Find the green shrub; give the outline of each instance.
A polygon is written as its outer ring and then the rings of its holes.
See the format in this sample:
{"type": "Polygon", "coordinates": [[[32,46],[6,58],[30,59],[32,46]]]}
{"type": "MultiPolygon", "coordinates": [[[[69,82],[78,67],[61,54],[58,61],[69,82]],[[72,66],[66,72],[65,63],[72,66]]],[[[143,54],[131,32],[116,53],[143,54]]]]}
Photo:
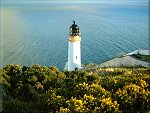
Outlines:
{"type": "Polygon", "coordinates": [[[139,86],[135,84],[132,84],[131,82],[131,84],[124,86],[123,89],[120,89],[116,92],[115,97],[117,101],[120,105],[120,109],[124,111],[140,111],[138,112],[142,111],[145,111],[150,110],[150,91],[145,91],[145,89],[144,89],[139,86]]]}

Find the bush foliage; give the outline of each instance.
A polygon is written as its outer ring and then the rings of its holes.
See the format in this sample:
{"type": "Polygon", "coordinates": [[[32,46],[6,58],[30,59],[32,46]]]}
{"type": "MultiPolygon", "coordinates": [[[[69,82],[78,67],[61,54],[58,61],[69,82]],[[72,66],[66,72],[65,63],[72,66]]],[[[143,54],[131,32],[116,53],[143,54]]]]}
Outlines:
{"type": "Polygon", "coordinates": [[[72,71],[72,72],[67,71],[63,72],[59,71],[55,66],[48,67],[50,68],[38,65],[34,65],[30,67],[25,66],[21,67],[18,65],[8,65],[1,69],[0,70],[0,84],[2,85],[3,89],[2,93],[3,97],[3,113],[11,112],[18,113],[35,113],[39,112],[44,113],[121,113],[125,113],[132,112],[136,113],[143,112],[148,113],[150,110],[150,68],[99,68],[91,70],[72,71]]]}

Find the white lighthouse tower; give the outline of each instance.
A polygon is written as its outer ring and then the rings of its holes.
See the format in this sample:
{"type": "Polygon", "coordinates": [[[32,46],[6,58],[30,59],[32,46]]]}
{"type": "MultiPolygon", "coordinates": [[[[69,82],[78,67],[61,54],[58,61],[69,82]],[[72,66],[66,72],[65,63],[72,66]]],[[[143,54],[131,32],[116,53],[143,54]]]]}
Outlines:
{"type": "Polygon", "coordinates": [[[68,71],[72,71],[76,69],[81,69],[81,54],[80,43],[81,39],[78,25],[74,23],[76,22],[74,20],[73,23],[70,27],[70,31],[68,41],[69,41],[68,54],[68,62],[67,69],[68,71]]]}

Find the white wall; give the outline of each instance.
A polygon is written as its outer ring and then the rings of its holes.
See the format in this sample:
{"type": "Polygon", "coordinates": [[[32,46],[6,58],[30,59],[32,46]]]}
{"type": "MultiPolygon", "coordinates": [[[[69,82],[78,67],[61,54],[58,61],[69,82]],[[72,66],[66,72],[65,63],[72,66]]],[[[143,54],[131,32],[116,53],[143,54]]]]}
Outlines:
{"type": "Polygon", "coordinates": [[[139,50],[138,53],[142,55],[150,55],[150,50],[139,50]]]}
{"type": "Polygon", "coordinates": [[[136,50],[125,55],[125,56],[128,55],[138,54],[145,55],[150,55],[150,50],[146,50],[138,49],[140,50],[136,50]]]}
{"type": "Polygon", "coordinates": [[[129,53],[124,56],[130,55],[137,54],[138,54],[138,50],[136,50],[134,51],[129,53]]]}

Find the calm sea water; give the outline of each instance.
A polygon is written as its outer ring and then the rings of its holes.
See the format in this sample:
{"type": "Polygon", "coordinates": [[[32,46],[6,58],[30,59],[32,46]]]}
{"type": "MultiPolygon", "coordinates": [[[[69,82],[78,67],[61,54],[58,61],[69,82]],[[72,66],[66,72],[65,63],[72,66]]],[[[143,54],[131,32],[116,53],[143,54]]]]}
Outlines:
{"type": "Polygon", "coordinates": [[[76,21],[80,28],[82,40],[81,42],[82,58],[82,64],[93,63],[100,63],[110,59],[121,54],[127,53],[137,49],[149,49],[149,34],[148,5],[139,5],[99,4],[91,4],[93,3],[85,4],[79,4],[52,3],[48,4],[19,4],[5,5],[1,6],[1,47],[0,45],[2,59],[1,66],[4,66],[8,64],[16,64],[30,66],[33,64],[38,64],[50,67],[52,65],[56,66],[61,70],[63,69],[67,60],[68,40],[69,28],[72,23],[72,19],[76,21]]]}

